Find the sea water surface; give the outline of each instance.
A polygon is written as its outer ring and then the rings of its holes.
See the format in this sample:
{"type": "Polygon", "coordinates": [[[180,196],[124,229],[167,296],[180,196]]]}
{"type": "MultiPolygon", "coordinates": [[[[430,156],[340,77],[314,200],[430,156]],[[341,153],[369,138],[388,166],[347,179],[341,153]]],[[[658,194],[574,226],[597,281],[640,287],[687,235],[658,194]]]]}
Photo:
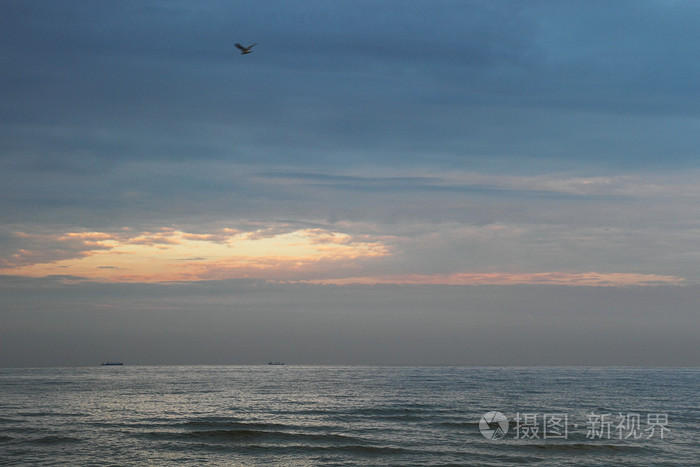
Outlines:
{"type": "Polygon", "coordinates": [[[125,366],[121,367],[0,369],[0,465],[493,465],[700,465],[700,369],[647,368],[538,368],[259,366],[125,366]]]}

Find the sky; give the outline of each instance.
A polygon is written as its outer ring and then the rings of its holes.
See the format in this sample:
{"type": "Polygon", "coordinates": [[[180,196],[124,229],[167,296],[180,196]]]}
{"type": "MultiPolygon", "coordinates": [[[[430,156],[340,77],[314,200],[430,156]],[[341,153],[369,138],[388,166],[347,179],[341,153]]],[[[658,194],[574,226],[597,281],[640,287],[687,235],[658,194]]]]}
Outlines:
{"type": "Polygon", "coordinates": [[[511,365],[634,365],[695,366],[700,364],[700,157],[700,28],[700,3],[693,1],[361,1],[31,1],[0,1],[0,366],[79,366],[119,359],[128,364],[254,364],[277,360],[290,364],[511,365]],[[257,44],[244,56],[234,45],[257,44]]]}

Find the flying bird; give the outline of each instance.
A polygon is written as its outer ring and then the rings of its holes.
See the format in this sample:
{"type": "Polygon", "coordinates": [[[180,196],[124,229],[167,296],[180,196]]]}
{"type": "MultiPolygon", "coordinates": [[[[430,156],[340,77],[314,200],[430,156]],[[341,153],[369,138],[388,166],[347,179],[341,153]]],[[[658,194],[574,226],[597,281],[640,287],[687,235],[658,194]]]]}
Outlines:
{"type": "Polygon", "coordinates": [[[234,46],[241,50],[241,54],[248,54],[252,52],[250,49],[258,43],[255,43],[246,47],[238,43],[235,43],[234,46]]]}

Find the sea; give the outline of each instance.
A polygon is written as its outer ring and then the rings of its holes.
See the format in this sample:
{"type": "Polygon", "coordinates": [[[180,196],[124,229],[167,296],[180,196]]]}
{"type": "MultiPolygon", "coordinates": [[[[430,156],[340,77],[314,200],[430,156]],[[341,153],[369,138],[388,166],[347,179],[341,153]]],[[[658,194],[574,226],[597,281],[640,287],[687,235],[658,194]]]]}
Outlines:
{"type": "Polygon", "coordinates": [[[128,365],[70,368],[0,368],[0,465],[159,465],[300,465],[354,466],[473,465],[484,466],[535,465],[700,466],[700,368],[493,367],[323,366],[268,365],[252,366],[133,366],[128,365]]]}

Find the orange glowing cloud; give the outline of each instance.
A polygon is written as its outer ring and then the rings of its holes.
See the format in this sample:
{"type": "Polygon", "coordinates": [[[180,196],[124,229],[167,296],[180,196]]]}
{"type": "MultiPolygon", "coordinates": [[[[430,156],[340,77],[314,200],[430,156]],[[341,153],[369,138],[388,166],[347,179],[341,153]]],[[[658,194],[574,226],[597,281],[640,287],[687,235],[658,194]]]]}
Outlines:
{"type": "Polygon", "coordinates": [[[288,280],[295,277],[311,275],[335,267],[352,265],[354,261],[383,257],[389,254],[389,248],[379,241],[321,229],[281,230],[277,232],[240,232],[230,228],[216,234],[194,234],[172,229],[162,229],[156,232],[133,233],[128,231],[114,233],[92,232],[73,232],[60,235],[35,237],[33,242],[53,245],[42,252],[22,249],[5,262],[4,274],[34,277],[53,275],[78,276],[100,281],[141,282],[182,281],[255,277],[276,280],[288,280]]]}

